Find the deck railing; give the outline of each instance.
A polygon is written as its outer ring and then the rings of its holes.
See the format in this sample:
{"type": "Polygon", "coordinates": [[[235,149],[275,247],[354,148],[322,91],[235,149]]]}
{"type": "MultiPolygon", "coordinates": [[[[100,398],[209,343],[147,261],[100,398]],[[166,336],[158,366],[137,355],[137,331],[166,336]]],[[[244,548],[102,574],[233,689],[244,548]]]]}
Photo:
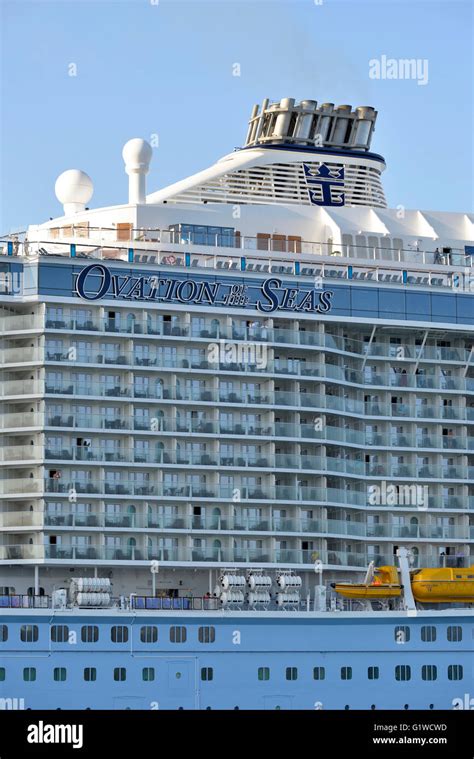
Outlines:
{"type": "MultiPolygon", "coordinates": [[[[242,235],[224,239],[219,234],[204,243],[169,230],[135,230],[133,239],[127,241],[104,237],[103,230],[97,230],[96,241],[79,234],[63,240],[52,238],[35,241],[7,238],[0,239],[0,256],[17,256],[32,260],[44,256],[85,259],[93,261],[117,261],[182,268],[244,271],[252,274],[295,275],[314,278],[378,282],[420,287],[440,287],[474,292],[474,276],[471,271],[474,260],[473,247],[433,249],[399,248],[338,244],[330,242],[296,241],[285,242],[242,235]]],[[[0,291],[8,292],[12,285],[7,274],[0,281],[0,291]]]]}

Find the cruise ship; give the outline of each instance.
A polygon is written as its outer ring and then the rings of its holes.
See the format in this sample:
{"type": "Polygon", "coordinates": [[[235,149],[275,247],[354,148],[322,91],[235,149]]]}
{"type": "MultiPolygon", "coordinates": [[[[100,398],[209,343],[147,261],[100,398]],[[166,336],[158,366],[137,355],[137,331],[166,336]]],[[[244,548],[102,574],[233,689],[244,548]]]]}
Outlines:
{"type": "Polygon", "coordinates": [[[84,171],[71,168],[58,177],[55,190],[64,214],[0,239],[1,400],[0,493],[0,709],[299,709],[473,709],[474,573],[474,214],[388,208],[381,182],[386,160],[370,149],[377,116],[376,109],[287,98],[253,107],[244,145],[200,172],[157,191],[147,192],[146,182],[153,151],[145,139],[130,139],[123,151],[129,202],[104,208],[89,207],[94,183],[84,171]]]}

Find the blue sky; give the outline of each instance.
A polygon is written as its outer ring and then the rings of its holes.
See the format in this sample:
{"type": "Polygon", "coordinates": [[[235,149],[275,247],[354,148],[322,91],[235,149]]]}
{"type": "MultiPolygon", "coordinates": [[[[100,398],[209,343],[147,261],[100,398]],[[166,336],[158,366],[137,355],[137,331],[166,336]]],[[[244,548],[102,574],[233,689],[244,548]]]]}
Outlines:
{"type": "Polygon", "coordinates": [[[127,202],[127,182],[120,151],[130,137],[159,135],[148,180],[149,192],[207,166],[243,142],[252,105],[268,97],[275,100],[284,97],[375,106],[380,114],[371,148],[388,160],[384,183],[389,205],[438,210],[472,211],[473,202],[473,6],[471,2],[424,0],[371,1],[257,0],[76,0],[46,1],[0,0],[2,31],[0,55],[2,84],[1,95],[0,233],[58,216],[62,210],[54,194],[54,180],[66,168],[81,168],[92,177],[95,189],[91,207],[127,202]],[[382,57],[428,59],[429,80],[425,86],[411,80],[369,79],[369,60],[382,57]],[[233,65],[240,64],[240,76],[233,76],[233,65]],[[69,76],[71,63],[77,67],[77,76],[69,76]]]}

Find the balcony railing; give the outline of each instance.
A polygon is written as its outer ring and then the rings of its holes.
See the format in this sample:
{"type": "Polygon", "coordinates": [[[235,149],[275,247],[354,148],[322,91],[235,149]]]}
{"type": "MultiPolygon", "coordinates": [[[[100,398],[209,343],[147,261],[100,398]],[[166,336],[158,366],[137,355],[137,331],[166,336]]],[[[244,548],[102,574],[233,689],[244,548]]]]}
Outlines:
{"type": "Polygon", "coordinates": [[[44,383],[38,380],[11,380],[5,379],[0,384],[0,393],[1,397],[12,396],[23,396],[21,395],[29,396],[44,393],[44,383]]]}
{"type": "Polygon", "coordinates": [[[130,532],[139,529],[180,531],[227,532],[272,532],[289,534],[300,533],[318,535],[342,535],[370,539],[382,537],[396,539],[468,540],[473,537],[473,526],[424,524],[404,524],[386,522],[375,524],[352,521],[332,519],[280,518],[271,515],[267,517],[249,517],[244,514],[233,516],[199,516],[186,514],[132,513],[110,513],[101,511],[52,513],[17,511],[0,513],[0,528],[89,528],[119,530],[130,532]]]}
{"type": "Polygon", "coordinates": [[[412,275],[417,273],[425,276],[399,278],[409,284],[424,284],[424,280],[431,282],[432,276],[425,268],[433,267],[434,284],[441,285],[449,280],[450,267],[472,267],[472,258],[466,248],[446,248],[443,253],[419,245],[417,249],[398,247],[391,248],[368,245],[345,245],[331,242],[296,240],[285,241],[228,233],[203,234],[193,231],[184,233],[173,229],[136,228],[130,231],[130,239],[123,242],[117,240],[117,230],[113,227],[69,227],[65,230],[56,228],[49,233],[42,231],[46,239],[28,239],[23,235],[14,235],[0,240],[0,254],[36,258],[43,255],[69,257],[75,256],[97,260],[119,259],[128,262],[159,263],[169,266],[190,266],[200,268],[235,268],[241,268],[242,253],[249,259],[248,268],[258,267],[255,271],[271,271],[282,273],[288,269],[293,270],[295,258],[312,266],[319,261],[323,267],[333,268],[345,258],[358,269],[372,265],[374,269],[398,265],[412,275]]]}
{"type": "MultiPolygon", "coordinates": [[[[59,319],[46,318],[46,330],[106,332],[115,334],[185,338],[212,340],[259,342],[278,345],[299,346],[322,349],[339,353],[349,354],[354,357],[392,360],[400,357],[397,351],[401,346],[388,343],[374,342],[370,343],[352,338],[333,335],[306,328],[301,330],[281,327],[273,328],[262,325],[241,325],[237,323],[229,327],[213,320],[203,325],[188,324],[183,321],[168,322],[154,321],[149,317],[144,320],[134,314],[132,318],[97,318],[82,322],[72,315],[59,319]]],[[[439,362],[458,363],[464,366],[471,358],[470,350],[459,347],[452,348],[429,345],[421,346],[403,345],[403,366],[410,367],[410,362],[427,362],[439,364],[439,362]]],[[[4,319],[7,330],[9,319],[4,319]]]]}
{"type": "Polygon", "coordinates": [[[41,446],[35,445],[4,445],[0,447],[0,464],[4,463],[23,462],[32,461],[36,462],[41,460],[44,455],[44,450],[41,446]]]}
{"type": "MultiPolygon", "coordinates": [[[[125,562],[148,562],[155,560],[162,562],[202,562],[251,564],[302,565],[311,566],[319,559],[329,568],[334,567],[364,568],[373,560],[377,566],[397,564],[392,554],[386,554],[327,549],[265,548],[252,548],[244,546],[224,547],[220,548],[208,547],[191,548],[183,546],[159,547],[141,547],[125,543],[113,546],[85,545],[27,545],[23,544],[0,546],[0,561],[48,561],[53,560],[88,562],[92,561],[125,562]]],[[[445,566],[460,567],[469,565],[470,558],[460,553],[456,555],[447,555],[421,552],[412,558],[414,568],[425,567],[440,567],[445,566]]]]}
{"type": "MultiPolygon", "coordinates": [[[[332,519],[281,518],[270,515],[266,517],[249,517],[244,514],[232,516],[198,516],[186,514],[156,514],[129,513],[125,511],[121,513],[93,512],[89,513],[44,513],[44,526],[58,528],[94,528],[130,531],[142,529],[182,531],[225,532],[272,532],[289,534],[296,533],[319,535],[342,535],[370,539],[380,537],[398,539],[470,539],[469,526],[459,526],[421,524],[415,525],[386,522],[378,524],[332,519]]],[[[43,524],[43,514],[19,513],[5,514],[9,526],[43,524]]]]}
{"type": "MultiPolygon", "coordinates": [[[[44,457],[47,461],[109,462],[133,464],[151,464],[162,467],[174,466],[189,467],[227,467],[241,469],[293,470],[326,473],[355,475],[391,479],[396,478],[405,479],[410,478],[436,480],[454,479],[474,481],[474,467],[464,466],[451,466],[441,469],[424,465],[405,464],[394,467],[380,464],[374,465],[366,464],[362,461],[331,456],[311,456],[298,454],[250,455],[238,452],[232,456],[208,452],[195,452],[177,451],[148,448],[133,448],[117,447],[111,451],[101,446],[74,446],[71,439],[71,446],[59,448],[45,448],[44,457]]],[[[8,461],[14,460],[40,459],[43,455],[40,449],[36,449],[36,457],[26,445],[22,459],[23,446],[8,448],[8,461]]]]}
{"type": "Polygon", "coordinates": [[[41,545],[20,544],[16,545],[0,545],[0,561],[33,560],[43,560],[45,557],[45,546],[41,545]]]}
{"type": "MultiPolygon", "coordinates": [[[[364,402],[356,399],[305,392],[270,391],[253,394],[237,389],[231,392],[209,388],[201,390],[187,389],[171,385],[165,388],[152,381],[134,387],[92,381],[86,384],[72,381],[48,381],[44,385],[38,382],[35,392],[57,395],[69,395],[75,397],[107,397],[117,399],[152,399],[159,402],[167,401],[199,402],[216,404],[249,405],[304,408],[310,410],[329,410],[354,415],[412,419],[474,421],[474,407],[422,405],[381,401],[373,402],[364,402]]],[[[16,395],[20,393],[15,384],[11,383],[4,395],[16,395]]],[[[31,384],[27,382],[27,387],[22,392],[29,394],[33,392],[31,384]]]]}
{"type": "MultiPolygon", "coordinates": [[[[363,387],[397,388],[466,391],[474,392],[474,378],[457,376],[427,375],[404,372],[370,372],[332,364],[307,360],[303,357],[295,359],[265,359],[259,366],[257,361],[245,360],[238,362],[216,361],[208,360],[204,349],[199,356],[194,356],[191,352],[178,348],[171,358],[154,349],[146,355],[124,350],[119,352],[87,351],[79,351],[73,361],[68,351],[46,349],[44,357],[39,349],[33,349],[38,357],[36,360],[70,365],[89,364],[123,367],[133,366],[164,369],[194,369],[224,373],[243,373],[255,375],[285,375],[334,380],[363,387]]],[[[27,360],[19,351],[14,351],[11,362],[20,364],[27,360]],[[14,361],[15,355],[18,360],[14,361]]]]}
{"type": "Polygon", "coordinates": [[[28,511],[7,511],[3,512],[0,512],[0,528],[40,528],[44,526],[45,521],[43,512],[38,511],[34,512],[28,511]]]}
{"type": "MultiPolygon", "coordinates": [[[[240,500],[262,502],[274,501],[293,502],[305,502],[311,504],[357,505],[365,508],[368,504],[368,496],[366,492],[332,487],[280,485],[274,486],[217,485],[209,483],[196,485],[179,480],[168,484],[153,480],[136,482],[124,478],[119,481],[102,481],[98,480],[76,481],[69,479],[68,474],[63,474],[62,479],[46,478],[42,490],[40,481],[36,481],[37,490],[52,494],[65,494],[71,492],[81,494],[150,497],[172,499],[184,499],[195,498],[203,500],[217,500],[232,501],[235,495],[235,488],[238,487],[240,500]]],[[[474,496],[453,496],[448,498],[429,495],[427,508],[459,509],[474,508],[474,496]]],[[[376,508],[399,508],[391,502],[389,496],[385,499],[381,496],[381,503],[376,508]]],[[[401,500],[400,507],[419,509],[419,504],[401,500]]],[[[14,493],[14,488],[7,488],[7,493],[14,493]]],[[[26,489],[21,492],[38,492],[26,489]]],[[[2,483],[12,482],[5,479],[2,483]]]]}
{"type": "MultiPolygon", "coordinates": [[[[290,438],[359,446],[377,448],[432,449],[466,451],[474,450],[474,438],[449,434],[415,435],[411,434],[395,435],[386,433],[374,434],[369,431],[361,431],[349,428],[326,425],[319,430],[316,425],[303,422],[299,424],[287,422],[277,422],[273,424],[262,424],[245,420],[219,421],[210,418],[174,417],[155,415],[139,415],[133,416],[122,414],[112,416],[91,413],[86,415],[74,415],[46,414],[46,427],[99,430],[133,430],[152,434],[159,433],[176,433],[274,438],[290,438]]],[[[23,415],[18,424],[13,424],[13,420],[3,424],[7,427],[33,426],[32,415],[23,415]]]]}

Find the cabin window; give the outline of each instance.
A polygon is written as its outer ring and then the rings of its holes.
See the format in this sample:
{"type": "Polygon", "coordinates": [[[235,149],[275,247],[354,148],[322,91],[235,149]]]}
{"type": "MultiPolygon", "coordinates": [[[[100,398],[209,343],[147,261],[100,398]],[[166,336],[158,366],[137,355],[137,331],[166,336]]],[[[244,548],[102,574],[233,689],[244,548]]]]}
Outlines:
{"type": "Polygon", "coordinates": [[[85,625],[87,626],[82,626],[81,631],[81,641],[89,643],[93,642],[97,642],[99,638],[99,631],[98,626],[92,625],[85,625]]]}
{"type": "Polygon", "coordinates": [[[125,626],[112,626],[111,631],[111,638],[112,642],[117,643],[127,643],[129,635],[128,632],[128,628],[125,626]]]}
{"type": "Polygon", "coordinates": [[[186,627],[182,626],[172,626],[170,629],[170,641],[173,643],[182,643],[186,642],[187,636],[187,632],[186,627]]]}
{"type": "Polygon", "coordinates": [[[342,667],[341,670],[341,679],[344,680],[351,680],[352,678],[352,667],[342,667]]]}
{"type": "Polygon", "coordinates": [[[84,681],[88,682],[92,682],[96,681],[97,673],[97,671],[95,667],[87,667],[85,668],[84,669],[83,675],[84,677],[84,681]]]}
{"type": "Polygon", "coordinates": [[[437,667],[434,665],[422,665],[422,679],[426,681],[433,681],[437,679],[437,667]]]}
{"type": "Polygon", "coordinates": [[[296,680],[298,676],[298,671],[296,667],[287,667],[286,670],[286,679],[289,680],[296,680]]]}
{"type": "Polygon", "coordinates": [[[374,680],[379,679],[379,667],[377,666],[372,666],[368,667],[368,679],[370,680],[374,680]]]}
{"type": "Polygon", "coordinates": [[[55,667],[53,673],[53,677],[54,681],[59,682],[64,682],[66,679],[66,668],[62,667],[55,667]]]}
{"type": "Polygon", "coordinates": [[[59,643],[68,642],[69,636],[69,629],[67,625],[53,625],[50,630],[51,640],[53,642],[59,643]]]}
{"type": "Polygon", "coordinates": [[[203,667],[205,668],[201,668],[201,680],[205,681],[209,681],[213,680],[213,668],[209,667],[203,667]]]}
{"type": "Polygon", "coordinates": [[[447,640],[450,642],[460,642],[462,639],[462,630],[461,626],[448,626],[447,631],[447,640]]]}
{"type": "Polygon", "coordinates": [[[457,680],[463,680],[463,665],[448,665],[448,679],[452,681],[457,680]]]}
{"type": "Polygon", "coordinates": [[[114,680],[118,682],[122,682],[126,680],[126,669],[122,667],[118,667],[114,668],[114,680]]]}
{"type": "Polygon", "coordinates": [[[143,681],[148,682],[154,681],[155,679],[155,668],[153,667],[144,667],[142,670],[142,677],[143,681]]]}
{"type": "Polygon", "coordinates": [[[259,667],[258,670],[258,680],[263,681],[268,681],[270,678],[270,669],[267,667],[259,667]]]}
{"type": "Polygon", "coordinates": [[[26,682],[32,682],[36,680],[36,668],[34,667],[25,667],[23,670],[23,680],[26,682]]]}
{"type": "Polygon", "coordinates": [[[6,675],[6,671],[4,667],[0,667],[0,682],[5,680],[6,675]]]}
{"type": "Polygon", "coordinates": [[[8,629],[7,625],[0,625],[0,642],[6,642],[8,639],[8,629]]]}
{"type": "Polygon", "coordinates": [[[325,668],[323,667],[314,667],[313,670],[313,679],[316,680],[324,680],[325,678],[325,668]]]}
{"type": "Polygon", "coordinates": [[[156,643],[158,639],[158,628],[155,626],[142,626],[140,632],[140,638],[141,642],[146,643],[156,643]]]}
{"type": "Polygon", "coordinates": [[[39,633],[37,625],[22,625],[20,632],[20,638],[22,642],[34,642],[38,641],[38,637],[39,633]]]}
{"type": "Polygon", "coordinates": [[[395,679],[398,681],[407,681],[411,679],[411,667],[408,665],[397,665],[395,668],[395,679]]]}
{"type": "Polygon", "coordinates": [[[215,642],[215,628],[212,626],[207,626],[205,627],[199,627],[198,634],[198,639],[200,643],[211,643],[215,642]]]}
{"type": "Polygon", "coordinates": [[[433,626],[422,626],[421,631],[421,640],[424,642],[432,642],[436,641],[436,628],[433,626]]]}

